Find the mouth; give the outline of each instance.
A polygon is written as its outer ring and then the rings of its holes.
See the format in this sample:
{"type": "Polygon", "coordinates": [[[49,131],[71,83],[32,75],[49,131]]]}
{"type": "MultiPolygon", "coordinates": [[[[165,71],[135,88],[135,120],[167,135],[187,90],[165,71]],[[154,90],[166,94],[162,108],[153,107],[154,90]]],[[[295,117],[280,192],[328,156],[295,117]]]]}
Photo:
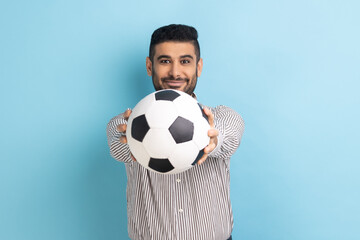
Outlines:
{"type": "Polygon", "coordinates": [[[172,88],[180,88],[185,84],[187,83],[187,80],[183,79],[179,80],[172,80],[164,79],[163,82],[167,87],[172,88]]]}

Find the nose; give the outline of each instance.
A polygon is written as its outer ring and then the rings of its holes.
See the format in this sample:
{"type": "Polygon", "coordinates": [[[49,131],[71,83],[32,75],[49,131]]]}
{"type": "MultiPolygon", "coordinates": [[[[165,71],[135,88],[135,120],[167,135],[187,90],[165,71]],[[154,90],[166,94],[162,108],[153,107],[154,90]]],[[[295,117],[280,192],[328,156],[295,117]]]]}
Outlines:
{"type": "Polygon", "coordinates": [[[171,64],[170,75],[173,76],[175,78],[180,77],[180,71],[181,73],[179,63],[175,62],[173,62],[172,66],[171,64]]]}

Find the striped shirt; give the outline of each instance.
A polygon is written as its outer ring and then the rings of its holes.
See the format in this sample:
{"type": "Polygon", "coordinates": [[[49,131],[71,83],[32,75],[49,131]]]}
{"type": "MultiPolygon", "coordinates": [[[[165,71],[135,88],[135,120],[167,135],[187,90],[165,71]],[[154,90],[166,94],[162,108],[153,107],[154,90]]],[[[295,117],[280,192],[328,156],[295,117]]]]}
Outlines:
{"type": "Polygon", "coordinates": [[[131,239],[136,240],[224,240],[230,237],[233,226],[233,217],[230,199],[230,158],[239,145],[244,129],[244,123],[239,114],[226,106],[219,106],[215,108],[209,108],[214,115],[214,124],[219,133],[217,146],[204,163],[197,165],[182,173],[166,175],[155,173],[146,169],[136,162],[132,161],[128,145],[118,142],[121,135],[116,128],[118,124],[126,124],[122,114],[111,119],[107,127],[108,142],[111,155],[117,160],[125,163],[127,178],[127,192],[128,234],[131,239]]]}

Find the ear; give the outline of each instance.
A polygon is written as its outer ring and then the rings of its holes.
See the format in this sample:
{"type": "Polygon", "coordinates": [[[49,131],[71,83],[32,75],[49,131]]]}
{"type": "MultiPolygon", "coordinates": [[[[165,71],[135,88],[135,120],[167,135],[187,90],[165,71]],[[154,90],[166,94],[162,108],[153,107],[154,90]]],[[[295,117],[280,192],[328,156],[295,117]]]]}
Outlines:
{"type": "Polygon", "coordinates": [[[149,57],[147,57],[146,60],[146,68],[148,76],[152,76],[152,63],[149,57]]]}
{"type": "Polygon", "coordinates": [[[200,58],[197,64],[197,77],[200,77],[202,71],[203,65],[203,60],[204,59],[200,58]]]}

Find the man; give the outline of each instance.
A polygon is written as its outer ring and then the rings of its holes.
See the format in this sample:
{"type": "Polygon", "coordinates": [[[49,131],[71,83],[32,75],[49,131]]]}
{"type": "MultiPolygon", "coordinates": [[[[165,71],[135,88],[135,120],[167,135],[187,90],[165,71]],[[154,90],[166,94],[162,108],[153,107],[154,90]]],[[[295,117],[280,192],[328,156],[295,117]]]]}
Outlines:
{"type": "MultiPolygon", "coordinates": [[[[155,173],[146,169],[136,162],[130,152],[125,135],[127,119],[131,113],[130,109],[110,120],[107,130],[109,147],[112,156],[117,160],[125,163],[127,176],[128,231],[131,239],[136,240],[140,239],[149,240],[153,239],[166,240],[223,240],[230,239],[233,226],[233,218],[230,200],[230,158],[239,145],[244,128],[244,123],[240,115],[224,105],[213,108],[205,108],[204,112],[208,116],[211,127],[208,133],[210,141],[197,165],[182,173],[170,175],[166,175],[155,173]]],[[[195,28],[189,26],[172,24],[158,29],[154,32],[151,39],[149,55],[146,59],[146,67],[148,75],[152,77],[153,84],[156,90],[165,89],[175,89],[185,92],[194,97],[194,91],[198,78],[201,74],[203,61],[200,57],[200,51],[195,28]]]]}

